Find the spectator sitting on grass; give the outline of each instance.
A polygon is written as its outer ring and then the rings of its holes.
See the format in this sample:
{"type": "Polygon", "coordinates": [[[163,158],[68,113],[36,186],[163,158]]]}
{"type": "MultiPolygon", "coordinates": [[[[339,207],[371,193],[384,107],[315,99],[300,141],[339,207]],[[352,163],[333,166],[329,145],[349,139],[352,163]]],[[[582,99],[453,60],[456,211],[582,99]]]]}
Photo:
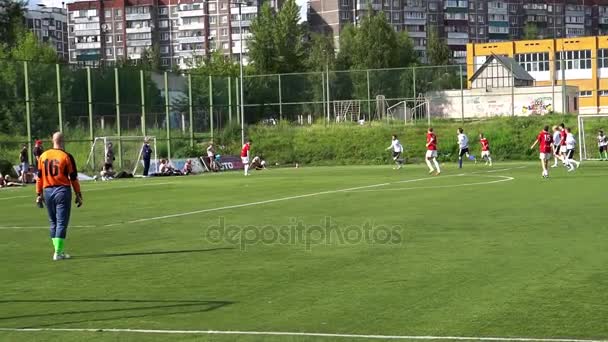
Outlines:
{"type": "Polygon", "coordinates": [[[29,165],[28,170],[18,177],[18,181],[25,184],[30,183],[35,183],[34,170],[32,166],[30,166],[29,165]]]}
{"type": "Polygon", "coordinates": [[[104,163],[104,165],[101,172],[100,173],[102,181],[112,180],[116,173],[115,172],[113,169],[113,165],[110,163],[104,163]]]}
{"type": "Polygon", "coordinates": [[[264,160],[259,156],[255,156],[252,161],[250,167],[251,169],[260,170],[266,169],[266,161],[264,160]]]}
{"type": "Polygon", "coordinates": [[[17,187],[24,186],[24,184],[15,182],[12,182],[10,176],[8,175],[2,176],[2,174],[0,174],[0,188],[9,187],[17,187]]]}
{"type": "Polygon", "coordinates": [[[192,163],[191,159],[188,159],[185,163],[182,172],[184,175],[188,175],[192,173],[193,169],[192,163]]]}

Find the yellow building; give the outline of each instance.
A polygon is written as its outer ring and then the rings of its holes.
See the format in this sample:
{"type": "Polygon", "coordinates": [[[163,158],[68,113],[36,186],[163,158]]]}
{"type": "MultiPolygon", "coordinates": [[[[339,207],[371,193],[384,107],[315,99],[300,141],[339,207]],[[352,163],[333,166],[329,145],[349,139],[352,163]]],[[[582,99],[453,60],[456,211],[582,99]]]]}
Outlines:
{"type": "MultiPolygon", "coordinates": [[[[583,114],[608,113],[608,36],[598,36],[596,37],[584,37],[487,43],[468,43],[467,48],[467,74],[472,75],[485,61],[487,57],[493,54],[512,57],[522,65],[535,79],[535,86],[541,86],[562,85],[562,79],[565,75],[566,85],[579,86],[578,102],[580,107],[579,112],[583,114]],[[563,71],[561,65],[566,66],[563,71]]],[[[471,84],[469,79],[469,89],[471,84]]]]}

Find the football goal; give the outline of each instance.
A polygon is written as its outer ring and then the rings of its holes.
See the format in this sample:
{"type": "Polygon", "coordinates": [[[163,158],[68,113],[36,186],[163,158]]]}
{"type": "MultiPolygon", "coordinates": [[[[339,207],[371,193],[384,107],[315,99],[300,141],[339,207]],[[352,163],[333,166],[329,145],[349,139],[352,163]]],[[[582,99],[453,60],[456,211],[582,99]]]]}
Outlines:
{"type": "MultiPolygon", "coordinates": [[[[104,164],[106,155],[108,151],[109,143],[112,143],[115,157],[114,166],[114,170],[118,171],[122,170],[130,172],[135,175],[138,170],[143,170],[142,153],[143,142],[147,137],[139,136],[107,136],[105,137],[95,137],[91,147],[87,161],[87,167],[96,172],[101,170],[104,164]]],[[[150,173],[156,172],[158,163],[157,154],[156,137],[150,136],[147,138],[152,149],[152,154],[150,166],[150,173]]]]}
{"type": "Polygon", "coordinates": [[[580,160],[596,160],[605,159],[600,155],[599,150],[600,140],[604,139],[598,136],[598,134],[601,129],[606,133],[608,126],[608,114],[591,114],[587,115],[578,115],[578,132],[579,152],[580,160]]]}

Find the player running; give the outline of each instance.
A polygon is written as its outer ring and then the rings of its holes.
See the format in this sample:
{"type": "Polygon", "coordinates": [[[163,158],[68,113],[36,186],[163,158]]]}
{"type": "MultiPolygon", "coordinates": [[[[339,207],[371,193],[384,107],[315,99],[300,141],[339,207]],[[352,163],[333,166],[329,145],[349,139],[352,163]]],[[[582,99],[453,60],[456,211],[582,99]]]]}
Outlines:
{"type": "Polygon", "coordinates": [[[75,202],[79,208],[83,202],[75,161],[72,155],[64,151],[64,137],[62,133],[58,132],[53,135],[53,149],[48,150],[41,155],[38,162],[38,177],[36,185],[37,196],[36,201],[39,207],[46,205],[50,223],[50,233],[54,248],[53,261],[61,260],[71,258],[64,250],[64,244],[66,237],[71,208],[71,203],[72,197],[71,186],[76,194],[75,202]]]}
{"type": "Polygon", "coordinates": [[[483,133],[480,133],[479,137],[482,151],[481,152],[481,158],[485,161],[485,165],[489,165],[491,168],[492,164],[492,161],[488,139],[485,137],[483,133]]]}
{"type": "Polygon", "coordinates": [[[250,150],[252,142],[249,138],[243,146],[241,152],[241,159],[244,166],[244,175],[247,176],[249,175],[249,166],[250,150]]]}
{"type": "Polygon", "coordinates": [[[571,172],[580,167],[580,163],[573,158],[574,156],[576,144],[576,139],[572,133],[570,128],[566,128],[567,135],[566,138],[566,143],[567,151],[565,161],[566,165],[568,168],[568,172],[571,172]]]}
{"type": "Polygon", "coordinates": [[[608,137],[605,135],[603,130],[599,130],[598,136],[597,138],[600,157],[599,159],[604,161],[608,161],[608,137]]]}
{"type": "Polygon", "coordinates": [[[561,159],[564,163],[565,166],[567,167],[566,163],[565,165],[567,150],[566,142],[567,134],[566,128],[564,123],[559,124],[560,134],[560,148],[559,153],[561,157],[561,159]]]}
{"type": "Polygon", "coordinates": [[[394,169],[401,169],[404,161],[402,157],[403,149],[403,147],[399,141],[397,137],[397,135],[392,135],[392,140],[391,145],[385,150],[389,150],[392,149],[393,151],[393,159],[396,164],[396,168],[395,166],[394,169]]]}
{"type": "Polygon", "coordinates": [[[466,155],[468,159],[476,162],[476,160],[474,156],[470,155],[469,150],[469,144],[468,146],[469,141],[468,137],[464,132],[462,128],[458,128],[457,133],[457,142],[459,146],[459,159],[458,157],[459,168],[462,168],[462,158],[465,154],[466,155]]]}
{"type": "Polygon", "coordinates": [[[543,170],[542,175],[543,178],[549,178],[548,165],[549,161],[551,157],[552,151],[552,145],[553,139],[549,131],[549,126],[545,126],[543,130],[539,133],[535,141],[529,149],[533,149],[538,143],[539,145],[541,165],[543,170]]]}
{"type": "Polygon", "coordinates": [[[554,160],[554,164],[550,167],[554,168],[558,166],[558,161],[563,161],[560,154],[561,138],[561,131],[559,126],[555,125],[554,127],[553,125],[553,146],[554,160]]]}
{"type": "Polygon", "coordinates": [[[433,131],[433,128],[429,128],[427,132],[426,141],[427,141],[426,145],[427,149],[426,156],[426,163],[428,166],[430,171],[428,172],[431,174],[435,172],[435,175],[440,175],[441,172],[439,164],[437,160],[437,138],[433,131]],[[434,164],[435,170],[433,167],[434,164]]]}

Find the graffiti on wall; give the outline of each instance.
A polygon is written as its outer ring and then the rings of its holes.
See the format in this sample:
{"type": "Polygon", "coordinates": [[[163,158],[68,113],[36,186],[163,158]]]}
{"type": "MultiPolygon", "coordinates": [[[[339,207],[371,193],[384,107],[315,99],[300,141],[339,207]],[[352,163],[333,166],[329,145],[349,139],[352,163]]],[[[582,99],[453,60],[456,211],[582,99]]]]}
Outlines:
{"type": "Polygon", "coordinates": [[[530,100],[529,104],[524,105],[522,108],[522,114],[529,115],[544,115],[549,114],[553,112],[552,97],[539,97],[534,99],[530,100]]]}

